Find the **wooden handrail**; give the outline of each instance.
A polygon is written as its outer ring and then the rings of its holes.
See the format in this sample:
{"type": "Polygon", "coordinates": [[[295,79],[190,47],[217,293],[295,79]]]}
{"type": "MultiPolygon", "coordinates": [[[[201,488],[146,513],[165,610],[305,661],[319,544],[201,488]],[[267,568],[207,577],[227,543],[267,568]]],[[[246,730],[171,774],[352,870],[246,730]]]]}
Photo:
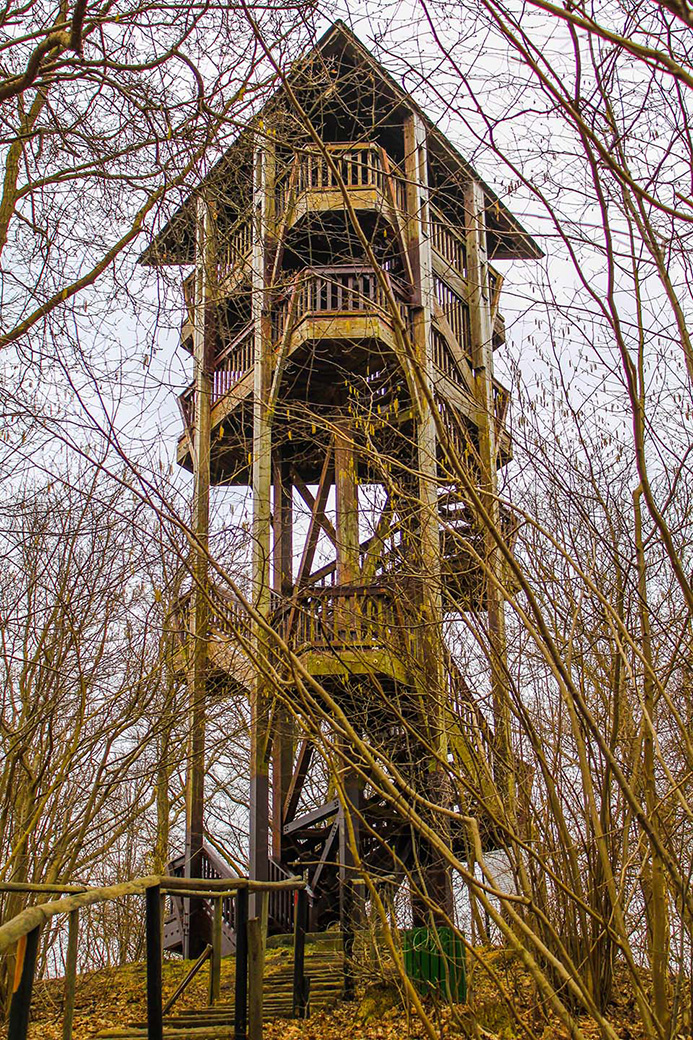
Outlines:
{"type": "Polygon", "coordinates": [[[92,888],[52,901],[26,908],[13,918],[0,926],[0,954],[5,952],[21,938],[36,928],[40,928],[53,917],[86,907],[134,895],[145,895],[148,889],[159,886],[162,894],[221,896],[234,893],[242,889],[254,892],[288,889],[297,890],[305,887],[306,881],[297,877],[275,882],[253,880],[246,878],[222,879],[184,879],[173,877],[152,875],[111,886],[92,888]]]}
{"type": "Polygon", "coordinates": [[[36,928],[40,928],[53,917],[96,904],[110,901],[132,895],[144,895],[149,888],[156,887],[163,879],[156,874],[116,885],[91,889],[53,901],[27,908],[0,927],[0,954],[4,953],[22,937],[27,935],[36,928]]]}

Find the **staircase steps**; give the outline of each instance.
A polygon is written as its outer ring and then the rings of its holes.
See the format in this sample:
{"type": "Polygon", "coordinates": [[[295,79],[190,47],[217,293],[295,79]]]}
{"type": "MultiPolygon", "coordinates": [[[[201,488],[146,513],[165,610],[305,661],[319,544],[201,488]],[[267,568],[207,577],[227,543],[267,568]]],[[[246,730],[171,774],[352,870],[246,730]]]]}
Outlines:
{"type": "MultiPolygon", "coordinates": [[[[233,990],[224,987],[222,1003],[197,1009],[175,1008],[164,1019],[164,1040],[230,1040],[235,1036],[233,990]]],[[[310,1013],[330,1007],[341,999],[343,988],[343,955],[340,949],[322,947],[319,943],[306,945],[305,972],[310,981],[310,1013]]],[[[263,1017],[266,1021],[278,1018],[291,1018],[293,1014],[293,965],[291,961],[277,964],[268,959],[264,981],[263,1017]]],[[[96,1035],[102,1040],[140,1040],[147,1037],[146,1025],[142,1020],[103,1030],[96,1035]]],[[[329,943],[334,942],[334,937],[330,936],[329,943]]]]}

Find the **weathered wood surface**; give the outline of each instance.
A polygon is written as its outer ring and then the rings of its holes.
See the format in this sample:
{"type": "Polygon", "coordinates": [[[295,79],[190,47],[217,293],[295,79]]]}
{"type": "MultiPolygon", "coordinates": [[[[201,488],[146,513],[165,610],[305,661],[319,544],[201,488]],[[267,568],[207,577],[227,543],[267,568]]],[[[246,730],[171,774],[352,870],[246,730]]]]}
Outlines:
{"type": "Polygon", "coordinates": [[[171,894],[230,895],[242,889],[253,891],[294,890],[305,888],[305,880],[298,878],[290,878],[276,882],[263,882],[240,878],[231,883],[226,879],[184,879],[156,875],[152,875],[115,885],[90,889],[28,908],[0,927],[0,954],[4,953],[22,937],[37,927],[41,927],[54,916],[64,914],[103,902],[111,901],[134,895],[144,895],[148,889],[159,885],[162,893],[171,894]]]}

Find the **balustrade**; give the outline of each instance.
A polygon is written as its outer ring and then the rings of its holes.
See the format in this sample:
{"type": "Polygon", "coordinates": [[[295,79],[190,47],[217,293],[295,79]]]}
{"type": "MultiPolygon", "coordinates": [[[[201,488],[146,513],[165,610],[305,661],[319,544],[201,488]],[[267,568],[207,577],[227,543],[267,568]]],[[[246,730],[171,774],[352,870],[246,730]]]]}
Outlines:
{"type": "Polygon", "coordinates": [[[216,362],[212,380],[212,406],[230,391],[235,384],[249,371],[253,364],[254,342],[254,327],[251,322],[241,332],[221,353],[216,362]]]}
{"type": "Polygon", "coordinates": [[[383,148],[373,143],[359,144],[350,143],[340,144],[331,143],[325,146],[326,153],[313,149],[307,149],[298,154],[280,179],[277,186],[277,210],[280,215],[285,213],[291,198],[304,192],[340,192],[343,184],[347,190],[373,189],[380,192],[386,192],[388,176],[393,186],[395,204],[402,213],[406,210],[406,187],[397,167],[390,161],[383,148]]]}
{"type": "Polygon", "coordinates": [[[462,374],[461,368],[459,363],[453,354],[444,335],[434,327],[432,331],[432,345],[433,361],[436,367],[452,382],[466,390],[468,385],[462,374]]]}
{"type": "Polygon", "coordinates": [[[467,277],[467,266],[466,243],[463,235],[458,232],[448,223],[446,219],[435,207],[430,206],[430,226],[431,240],[434,250],[463,278],[467,277]]]}
{"type": "Polygon", "coordinates": [[[436,298],[455,337],[462,350],[468,351],[470,342],[469,309],[467,303],[442,280],[434,275],[434,289],[436,298]]]}
{"type": "Polygon", "coordinates": [[[219,235],[220,239],[218,244],[217,269],[217,274],[220,282],[223,282],[233,269],[247,261],[252,248],[253,239],[252,228],[252,220],[248,215],[239,220],[228,232],[219,235]]]}
{"type": "MultiPolygon", "coordinates": [[[[403,615],[399,608],[398,597],[392,588],[375,585],[364,586],[311,586],[296,593],[297,614],[294,628],[290,635],[294,648],[328,649],[336,646],[363,647],[384,646],[402,651],[410,650],[412,632],[406,627],[403,615]]],[[[294,604],[288,603],[277,612],[275,623],[280,631],[284,630],[294,611],[294,604]]]]}

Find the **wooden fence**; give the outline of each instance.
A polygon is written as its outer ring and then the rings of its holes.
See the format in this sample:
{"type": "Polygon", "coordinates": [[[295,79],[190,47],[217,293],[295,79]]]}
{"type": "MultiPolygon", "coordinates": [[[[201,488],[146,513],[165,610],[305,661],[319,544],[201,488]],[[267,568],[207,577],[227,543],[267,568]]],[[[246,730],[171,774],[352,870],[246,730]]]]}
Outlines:
{"type": "Polygon", "coordinates": [[[236,933],[234,1028],[235,1040],[258,1040],[262,1032],[263,981],[261,972],[249,971],[249,961],[262,964],[262,957],[253,947],[262,942],[262,908],[257,918],[248,919],[249,895],[256,892],[260,903],[283,893],[294,893],[294,962],[293,1009],[295,1017],[305,1017],[308,988],[304,973],[304,949],[307,915],[307,896],[305,882],[297,876],[263,883],[245,878],[221,879],[183,878],[153,875],[117,885],[101,888],[83,888],[79,886],[0,884],[0,891],[24,891],[39,895],[60,894],[59,899],[31,906],[0,926],[0,956],[16,946],[16,959],[7,1040],[26,1040],[41,931],[47,923],[60,916],[68,918],[68,942],[65,973],[63,1040],[71,1040],[75,998],[80,914],[90,906],[137,896],[143,897],[146,935],[146,992],[148,1040],[163,1040],[163,1017],[206,960],[210,962],[210,1003],[218,1002],[220,991],[222,918],[224,901],[233,896],[236,933]],[[188,898],[200,897],[214,901],[212,941],[165,1006],[162,997],[162,907],[165,897],[170,895],[188,898]]]}

